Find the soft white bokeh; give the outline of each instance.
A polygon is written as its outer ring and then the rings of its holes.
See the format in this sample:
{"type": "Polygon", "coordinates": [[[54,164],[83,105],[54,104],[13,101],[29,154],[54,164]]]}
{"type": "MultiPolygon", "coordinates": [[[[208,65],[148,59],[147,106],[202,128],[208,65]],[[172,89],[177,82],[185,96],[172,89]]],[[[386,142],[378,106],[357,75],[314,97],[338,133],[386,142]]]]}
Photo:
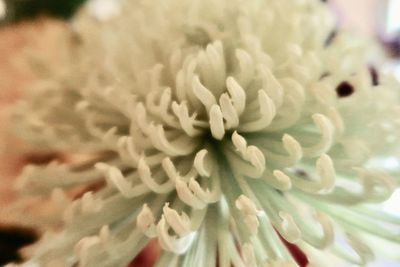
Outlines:
{"type": "Polygon", "coordinates": [[[102,21],[106,21],[116,16],[120,13],[120,5],[118,0],[91,0],[88,2],[88,6],[89,12],[91,12],[93,16],[102,21]]]}
{"type": "Polygon", "coordinates": [[[3,19],[5,17],[6,13],[6,6],[4,2],[4,0],[0,0],[0,19],[3,19]]]}
{"type": "Polygon", "coordinates": [[[400,1],[398,0],[390,0],[388,4],[387,15],[387,19],[385,25],[386,33],[390,35],[395,34],[400,32],[400,15],[399,17],[400,9],[400,1]]]}

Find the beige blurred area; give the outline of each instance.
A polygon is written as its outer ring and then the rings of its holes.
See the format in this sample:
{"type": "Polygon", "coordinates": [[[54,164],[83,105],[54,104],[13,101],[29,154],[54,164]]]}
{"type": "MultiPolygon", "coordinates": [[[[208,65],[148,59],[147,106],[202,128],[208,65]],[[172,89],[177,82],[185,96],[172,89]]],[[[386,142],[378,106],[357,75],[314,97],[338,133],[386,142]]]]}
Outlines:
{"type": "MultiPolygon", "coordinates": [[[[17,134],[11,131],[13,122],[9,115],[16,102],[23,97],[27,90],[34,90],[34,83],[41,79],[41,75],[36,74],[33,70],[38,68],[36,58],[46,58],[52,66],[59,66],[68,58],[68,44],[70,30],[65,22],[45,18],[41,18],[34,21],[4,27],[0,27],[0,227],[9,225],[30,226],[36,226],[32,219],[38,217],[43,218],[55,211],[53,205],[46,205],[39,199],[28,199],[23,202],[19,202],[14,187],[16,178],[26,164],[33,163],[44,163],[56,159],[65,160],[64,156],[51,154],[44,151],[39,151],[37,147],[32,147],[17,138],[17,134]],[[21,212],[14,212],[17,208],[21,212]]],[[[153,266],[159,254],[159,248],[153,240],[131,263],[129,267],[144,267],[153,266]]],[[[24,253],[29,253],[29,246],[24,253]]]]}
{"type": "Polygon", "coordinates": [[[33,55],[44,56],[50,60],[56,62],[60,59],[59,48],[62,37],[67,28],[64,22],[46,18],[39,18],[30,22],[22,22],[17,24],[4,26],[0,27],[0,225],[12,223],[17,220],[10,211],[10,205],[15,197],[14,186],[15,178],[19,173],[24,165],[30,162],[44,161],[51,157],[44,152],[38,152],[37,148],[32,147],[17,138],[12,129],[13,123],[12,119],[9,115],[12,111],[13,106],[38,79],[38,75],[34,72],[30,62],[34,63],[34,59],[28,60],[33,55]]]}
{"type": "MultiPolygon", "coordinates": [[[[45,58],[51,66],[59,66],[68,58],[68,43],[70,30],[65,22],[45,18],[41,18],[34,21],[4,27],[0,27],[0,226],[15,225],[33,227],[37,226],[32,218],[41,218],[41,223],[53,223],[45,221],[48,215],[58,211],[50,204],[46,206],[40,198],[28,198],[22,202],[17,198],[18,194],[14,189],[15,180],[23,167],[30,163],[45,163],[55,159],[60,160],[73,160],[64,156],[41,151],[36,147],[30,146],[17,138],[17,134],[12,131],[13,122],[9,115],[16,102],[23,97],[27,90],[34,90],[34,84],[43,77],[33,71],[39,67],[36,58],[45,58]]],[[[153,241],[130,263],[129,267],[152,267],[159,254],[159,246],[153,241]]],[[[29,253],[30,247],[24,249],[24,254],[29,253]]]]}

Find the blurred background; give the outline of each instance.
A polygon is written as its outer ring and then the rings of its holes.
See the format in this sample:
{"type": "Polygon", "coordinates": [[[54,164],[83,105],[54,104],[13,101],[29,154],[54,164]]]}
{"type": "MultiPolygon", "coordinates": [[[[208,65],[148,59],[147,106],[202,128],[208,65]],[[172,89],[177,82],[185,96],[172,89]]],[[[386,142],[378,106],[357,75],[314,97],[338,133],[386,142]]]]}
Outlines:
{"type": "Polygon", "coordinates": [[[399,61],[400,55],[400,0],[328,0],[338,19],[338,23],[345,28],[354,31],[359,32],[376,40],[382,44],[386,49],[387,56],[393,59],[387,67],[392,70],[394,69],[398,78],[400,79],[400,65],[399,61]]]}
{"type": "MultiPolygon", "coordinates": [[[[37,78],[25,61],[26,57],[30,55],[30,51],[39,51],[55,62],[63,63],[58,52],[63,39],[63,33],[68,27],[68,20],[81,5],[89,3],[100,17],[104,17],[111,12],[113,0],[0,0],[0,265],[10,260],[19,259],[18,249],[24,245],[31,243],[36,239],[36,234],[29,229],[9,227],[16,224],[24,226],[24,222],[18,221],[12,215],[7,206],[15,197],[12,187],[14,179],[26,163],[45,163],[57,157],[44,151],[39,152],[17,139],[8,129],[12,122],[7,120],[7,114],[12,106],[37,78]]],[[[400,80],[400,0],[325,0],[326,4],[330,6],[337,18],[338,25],[348,30],[360,33],[380,43],[389,59],[388,63],[381,67],[395,72],[400,80]]],[[[400,192],[398,192],[386,204],[384,208],[400,213],[400,192]]],[[[400,265],[379,259],[368,266],[375,267],[391,267],[400,265]]],[[[395,160],[392,164],[399,164],[395,160]]]]}

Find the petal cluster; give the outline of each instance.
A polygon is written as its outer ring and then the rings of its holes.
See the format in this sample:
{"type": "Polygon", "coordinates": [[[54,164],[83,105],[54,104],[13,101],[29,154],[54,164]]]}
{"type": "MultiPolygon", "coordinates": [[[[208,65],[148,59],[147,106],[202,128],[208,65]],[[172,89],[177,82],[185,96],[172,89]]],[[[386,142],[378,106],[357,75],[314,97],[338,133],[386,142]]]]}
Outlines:
{"type": "Polygon", "coordinates": [[[121,1],[113,16],[99,18],[90,8],[84,9],[71,23],[70,63],[38,86],[16,112],[20,130],[27,138],[53,149],[86,154],[87,160],[72,164],[51,164],[45,167],[28,166],[21,176],[18,186],[26,193],[47,195],[62,206],[63,227],[41,241],[30,260],[48,267],[57,262],[82,266],[125,266],[151,239],[156,238],[164,251],[156,266],[268,266],[297,266],[282,238],[297,245],[306,255],[311,265],[318,266],[324,254],[362,265],[372,258],[372,250],[364,244],[364,235],[373,235],[392,242],[400,242],[399,228],[400,218],[376,209],[372,204],[387,200],[396,188],[394,172],[374,163],[395,154],[399,140],[399,101],[398,84],[386,77],[378,87],[371,81],[368,60],[363,51],[366,47],[348,38],[345,33],[329,38],[335,26],[324,3],[316,0],[259,0],[121,1]],[[336,89],[344,82],[355,89],[344,97],[336,89]],[[86,188],[85,193],[72,200],[68,195],[77,188],[86,188]],[[346,248],[341,241],[345,236],[348,240],[346,248]]]}

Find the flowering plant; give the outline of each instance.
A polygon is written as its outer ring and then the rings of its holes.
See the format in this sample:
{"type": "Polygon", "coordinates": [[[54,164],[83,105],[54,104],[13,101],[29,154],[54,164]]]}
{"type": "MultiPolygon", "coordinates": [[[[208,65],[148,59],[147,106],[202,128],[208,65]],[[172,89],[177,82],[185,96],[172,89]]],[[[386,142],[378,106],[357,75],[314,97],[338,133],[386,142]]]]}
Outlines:
{"type": "Polygon", "coordinates": [[[304,252],[311,266],[328,266],[323,260],[329,255],[363,266],[374,256],[367,242],[373,235],[398,244],[400,218],[376,208],[371,204],[386,201],[397,187],[393,175],[398,170],[386,170],[378,161],[395,154],[399,141],[399,85],[391,78],[371,76],[366,47],[340,31],[334,36],[334,23],[324,3],[314,0],[242,0],[143,1],[121,1],[111,17],[94,17],[90,8],[85,9],[72,21],[70,53],[74,56],[69,64],[54,67],[53,75],[32,91],[32,95],[19,106],[16,114],[20,131],[27,138],[52,149],[87,154],[89,159],[75,164],[51,164],[45,167],[28,166],[20,177],[19,186],[26,193],[50,195],[63,209],[61,230],[45,236],[29,259],[44,266],[66,265],[93,266],[124,266],[152,239],[156,237],[163,251],[157,266],[296,266],[295,260],[285,245],[285,241],[295,244],[304,252]],[[87,192],[73,200],[64,193],[83,186],[87,192]],[[345,237],[348,245],[339,241],[345,237]]]}

